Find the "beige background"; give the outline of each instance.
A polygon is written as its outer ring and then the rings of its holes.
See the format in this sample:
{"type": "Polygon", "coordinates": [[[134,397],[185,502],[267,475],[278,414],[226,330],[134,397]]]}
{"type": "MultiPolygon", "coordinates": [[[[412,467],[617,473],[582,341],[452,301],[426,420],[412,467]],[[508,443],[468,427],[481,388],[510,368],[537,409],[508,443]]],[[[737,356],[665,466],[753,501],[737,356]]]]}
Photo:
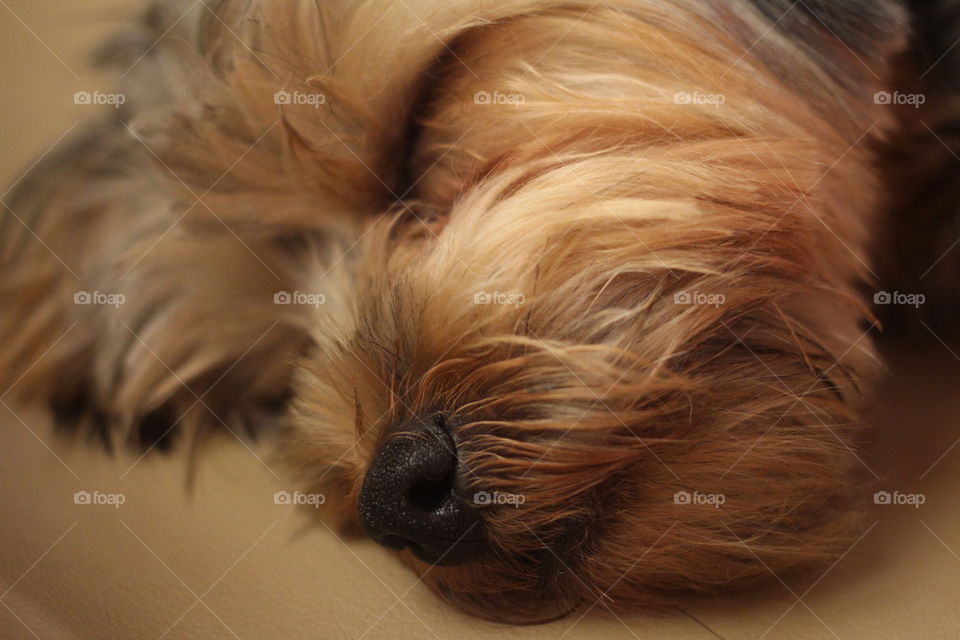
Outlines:
{"type": "MultiPolygon", "coordinates": [[[[202,460],[194,491],[185,491],[183,457],[113,458],[59,441],[49,429],[46,416],[34,408],[0,408],[0,638],[500,638],[677,638],[960,638],[960,511],[956,507],[960,485],[960,416],[960,359],[930,335],[927,346],[897,346],[888,382],[878,395],[876,447],[863,457],[882,489],[924,493],[927,502],[918,509],[905,506],[879,506],[864,527],[865,535],[833,569],[785,585],[772,578],[768,589],[709,602],[692,602],[680,613],[613,617],[599,607],[585,616],[541,626],[511,629],[459,615],[431,595],[386,551],[367,541],[342,542],[330,530],[273,501],[273,492],[284,486],[265,453],[225,439],[202,460]],[[127,502],[119,508],[73,504],[77,490],[124,493],[127,502]]],[[[110,91],[110,81],[89,71],[84,55],[106,33],[122,24],[135,2],[117,0],[0,0],[0,42],[3,48],[0,123],[3,144],[0,177],[8,185],[95,108],[72,104],[75,90],[110,91]]]]}

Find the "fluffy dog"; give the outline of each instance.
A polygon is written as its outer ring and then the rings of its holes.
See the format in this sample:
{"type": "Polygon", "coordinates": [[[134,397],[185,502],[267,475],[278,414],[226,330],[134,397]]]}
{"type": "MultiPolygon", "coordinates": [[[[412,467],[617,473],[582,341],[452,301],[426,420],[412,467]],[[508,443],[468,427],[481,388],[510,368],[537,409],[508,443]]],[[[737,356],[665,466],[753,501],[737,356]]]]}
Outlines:
{"type": "Polygon", "coordinates": [[[286,459],[307,488],[327,494],[332,516],[395,549],[443,598],[477,615],[519,621],[544,620],[598,600],[619,610],[675,602],[685,594],[741,587],[838,557],[861,533],[857,446],[866,390],[877,369],[871,334],[875,321],[862,291],[872,290],[871,250],[883,221],[876,151],[899,125],[887,94],[910,35],[905,7],[893,0],[768,0],[519,0],[167,1],[155,4],[140,27],[105,48],[101,60],[122,70],[122,107],[42,164],[15,189],[0,235],[1,377],[22,398],[48,401],[59,423],[152,450],[184,440],[192,448],[212,428],[253,434],[276,424],[286,459]]]}

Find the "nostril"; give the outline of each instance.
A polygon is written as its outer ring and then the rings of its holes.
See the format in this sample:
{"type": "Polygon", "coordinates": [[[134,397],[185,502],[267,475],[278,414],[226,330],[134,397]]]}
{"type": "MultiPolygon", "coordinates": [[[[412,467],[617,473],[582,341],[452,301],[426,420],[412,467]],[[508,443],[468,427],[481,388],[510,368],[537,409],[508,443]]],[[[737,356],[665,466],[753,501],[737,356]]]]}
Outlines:
{"type": "Polygon", "coordinates": [[[415,481],[408,493],[408,499],[411,505],[418,509],[425,511],[434,511],[442,507],[443,503],[449,499],[453,488],[455,473],[451,472],[445,479],[437,481],[424,478],[415,481]]]}

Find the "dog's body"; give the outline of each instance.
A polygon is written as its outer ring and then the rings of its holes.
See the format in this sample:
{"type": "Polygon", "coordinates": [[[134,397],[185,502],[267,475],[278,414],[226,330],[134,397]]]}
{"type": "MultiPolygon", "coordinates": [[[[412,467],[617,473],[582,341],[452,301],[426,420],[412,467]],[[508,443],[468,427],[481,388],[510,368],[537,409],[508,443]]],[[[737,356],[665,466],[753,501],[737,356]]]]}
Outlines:
{"type": "Polygon", "coordinates": [[[376,457],[413,422],[436,415],[458,451],[453,493],[459,501],[479,490],[523,497],[522,508],[502,504],[479,510],[487,561],[432,569],[425,581],[459,606],[483,615],[529,620],[555,615],[601,595],[619,608],[669,602],[679,593],[750,584],[776,573],[833,558],[860,534],[854,451],[867,386],[877,369],[870,333],[874,321],[858,289],[871,278],[871,237],[883,223],[874,151],[897,121],[876,92],[888,89],[896,55],[908,45],[908,19],[899,2],[791,2],[619,0],[599,4],[548,0],[486,0],[316,3],[237,0],[201,6],[166,1],[152,10],[140,33],[117,42],[104,55],[125,70],[125,106],[19,185],[0,237],[2,326],[1,377],[22,396],[47,398],[61,421],[93,426],[108,442],[123,433],[148,448],[217,424],[235,431],[277,421],[288,396],[295,407],[283,443],[288,458],[309,484],[340,495],[344,519],[377,528],[377,516],[364,516],[364,478],[376,457]],[[122,304],[73,304],[77,292],[121,295],[122,304]],[[677,504],[684,494],[723,496],[723,504],[677,504]]]}

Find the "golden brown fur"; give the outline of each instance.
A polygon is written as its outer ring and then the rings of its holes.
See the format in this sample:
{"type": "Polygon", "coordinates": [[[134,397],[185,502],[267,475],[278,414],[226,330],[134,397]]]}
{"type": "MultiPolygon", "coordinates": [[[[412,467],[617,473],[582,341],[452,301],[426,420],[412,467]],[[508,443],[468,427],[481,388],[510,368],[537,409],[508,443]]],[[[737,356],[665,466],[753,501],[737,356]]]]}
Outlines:
{"type": "MultiPolygon", "coordinates": [[[[456,605],[479,615],[523,621],[543,619],[597,600],[618,609],[674,602],[683,593],[739,587],[837,557],[859,535],[856,444],[864,394],[877,365],[866,330],[873,321],[856,288],[870,273],[867,256],[878,193],[867,142],[883,137],[889,117],[872,99],[906,33],[894,3],[878,3],[847,43],[813,20],[799,40],[748,2],[491,0],[299,3],[235,0],[193,10],[126,79],[123,122],[103,123],[76,148],[21,186],[3,233],[0,330],[20,335],[0,348],[0,369],[21,396],[47,396],[74,419],[105,422],[149,446],[163,434],[259,420],[292,386],[293,414],[281,444],[296,474],[316,490],[341,497],[333,510],[349,525],[364,474],[387,429],[415,416],[443,411],[456,435],[462,492],[495,491],[524,495],[523,507],[493,506],[481,512],[493,555],[480,564],[434,568],[404,554],[429,585],[456,605]],[[116,309],[70,305],[75,290],[124,292],[127,302],[116,309]],[[318,307],[273,305],[277,290],[324,294],[318,307]],[[323,106],[274,103],[279,90],[323,93],[323,106]],[[725,495],[723,506],[675,504],[682,491],[725,495]],[[522,304],[474,304],[484,291],[521,295],[522,304]],[[478,104],[477,92],[523,97],[521,104],[478,104]],[[721,304],[678,304],[685,292],[724,297],[721,304]],[[680,94],[723,97],[722,104],[684,104],[680,94]]],[[[166,2],[151,13],[143,40],[164,32],[188,5],[166,2]]],[[[135,37],[111,48],[108,58],[129,64],[142,52],[135,37]]]]}

